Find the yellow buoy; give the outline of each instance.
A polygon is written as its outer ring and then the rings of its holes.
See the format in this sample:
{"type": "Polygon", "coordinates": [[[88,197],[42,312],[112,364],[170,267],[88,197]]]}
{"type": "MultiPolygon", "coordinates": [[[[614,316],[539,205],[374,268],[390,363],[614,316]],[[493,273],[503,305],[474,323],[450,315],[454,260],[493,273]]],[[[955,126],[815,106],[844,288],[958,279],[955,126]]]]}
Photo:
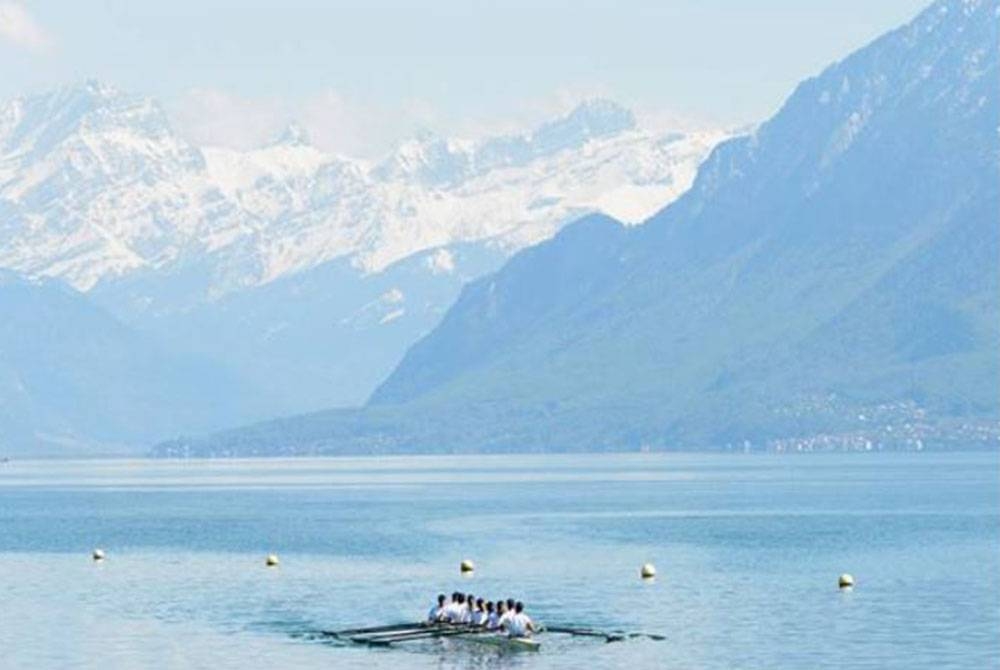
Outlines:
{"type": "Polygon", "coordinates": [[[276,554],[270,554],[266,557],[265,562],[266,566],[271,567],[275,567],[279,565],[279,560],[276,554]]]}
{"type": "Polygon", "coordinates": [[[471,573],[475,570],[475,566],[472,560],[466,559],[461,561],[460,565],[460,569],[461,573],[471,573]]]}
{"type": "Polygon", "coordinates": [[[839,578],[839,587],[842,589],[848,589],[853,588],[855,582],[853,576],[847,573],[843,573],[839,578]]]}
{"type": "Polygon", "coordinates": [[[650,563],[646,563],[642,565],[640,572],[642,579],[653,579],[656,575],[656,570],[654,565],[650,563]]]}
{"type": "Polygon", "coordinates": [[[105,552],[99,548],[95,548],[92,552],[92,559],[95,561],[100,561],[104,560],[105,556],[105,552]]]}

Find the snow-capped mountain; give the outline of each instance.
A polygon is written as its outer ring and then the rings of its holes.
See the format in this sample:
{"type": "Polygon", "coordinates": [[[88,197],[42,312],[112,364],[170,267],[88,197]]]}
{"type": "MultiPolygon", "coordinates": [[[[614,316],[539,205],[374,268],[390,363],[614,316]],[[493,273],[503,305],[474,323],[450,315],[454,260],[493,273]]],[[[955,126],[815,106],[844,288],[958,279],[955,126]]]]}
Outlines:
{"type": "Polygon", "coordinates": [[[509,252],[551,236],[563,224],[587,211],[602,210],[626,222],[639,222],[687,189],[701,160],[724,132],[656,133],[639,128],[631,112],[602,99],[585,103],[568,114],[525,134],[473,141],[423,137],[404,143],[382,161],[370,162],[328,154],[311,145],[299,127],[291,126],[274,144],[249,151],[193,146],[172,131],[167,115],[155,101],[136,97],[97,81],[15,100],[0,107],[0,265],[33,276],[61,277],[82,291],[136,273],[171,273],[196,264],[207,276],[202,297],[211,299],[344,257],[365,272],[376,272],[417,252],[456,243],[486,240],[509,252]]]}
{"type": "MultiPolygon", "coordinates": [[[[659,133],[641,129],[629,111],[607,101],[592,101],[527,133],[474,141],[423,136],[403,143],[380,161],[365,161],[327,153],[312,145],[303,129],[291,124],[272,144],[248,151],[194,146],[173,131],[166,114],[155,101],[133,96],[102,83],[90,82],[0,105],[0,267],[33,279],[23,286],[48,286],[47,278],[63,279],[85,295],[66,289],[75,302],[106,316],[104,330],[125,333],[137,343],[111,362],[79,367],[94,358],[89,339],[74,337],[77,328],[92,332],[91,322],[59,321],[62,339],[47,348],[64,352],[61,377],[42,375],[18,347],[52,335],[45,323],[26,316],[0,347],[0,433],[21,435],[25,448],[113,441],[134,446],[137,440],[167,436],[249,420],[361,403],[390,372],[411,344],[434,327],[467,282],[499,267],[510,253],[545,238],[585,212],[602,209],[632,223],[641,220],[689,187],[698,164],[723,132],[659,133]],[[157,396],[156,410],[122,409],[139,423],[120,424],[101,391],[101,367],[163,377],[162,370],[187,369],[186,379],[140,393],[157,396]],[[210,423],[191,409],[206,408],[206,388],[234,401],[231,410],[209,412],[210,423]],[[162,368],[155,368],[147,352],[162,352],[162,368]],[[65,407],[52,407],[52,398],[66,397],[75,388],[65,407]],[[176,361],[203,361],[197,370],[176,361]]],[[[135,395],[123,381],[121,398],[135,395]]]]}
{"type": "Polygon", "coordinates": [[[468,284],[431,333],[416,342],[362,410],[316,413],[161,446],[160,453],[224,455],[540,451],[748,448],[780,451],[974,448],[995,450],[1000,429],[1000,146],[1000,0],[938,0],[910,21],[797,85],[778,112],[750,134],[722,142],[705,161],[691,189],[643,225],[627,228],[603,215],[587,216],[547,241],[515,254],[500,270],[468,284]]]}

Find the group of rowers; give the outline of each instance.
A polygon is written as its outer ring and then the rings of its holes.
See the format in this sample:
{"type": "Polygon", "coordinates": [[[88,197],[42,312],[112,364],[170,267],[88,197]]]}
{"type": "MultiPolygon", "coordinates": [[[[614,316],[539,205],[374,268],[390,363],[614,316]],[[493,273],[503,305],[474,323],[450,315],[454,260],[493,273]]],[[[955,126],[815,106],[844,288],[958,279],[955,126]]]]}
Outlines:
{"type": "Polygon", "coordinates": [[[512,599],[492,601],[486,601],[482,598],[476,598],[472,595],[454,592],[449,600],[444,594],[438,595],[437,602],[428,613],[427,620],[428,624],[462,624],[476,626],[506,634],[511,637],[530,637],[535,631],[535,624],[525,612],[523,603],[512,599]]]}

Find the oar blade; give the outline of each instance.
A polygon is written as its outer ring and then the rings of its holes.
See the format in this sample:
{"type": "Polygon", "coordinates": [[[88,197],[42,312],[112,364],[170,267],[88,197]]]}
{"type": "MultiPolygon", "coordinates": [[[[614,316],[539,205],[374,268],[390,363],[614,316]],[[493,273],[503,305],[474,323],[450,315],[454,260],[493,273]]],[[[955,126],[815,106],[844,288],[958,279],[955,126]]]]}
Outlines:
{"type": "Polygon", "coordinates": [[[586,628],[580,628],[565,626],[544,626],[541,630],[545,632],[567,634],[573,636],[603,638],[607,643],[618,642],[639,637],[646,637],[653,640],[661,641],[667,638],[662,635],[639,632],[629,633],[618,631],[603,631],[586,628]]]}

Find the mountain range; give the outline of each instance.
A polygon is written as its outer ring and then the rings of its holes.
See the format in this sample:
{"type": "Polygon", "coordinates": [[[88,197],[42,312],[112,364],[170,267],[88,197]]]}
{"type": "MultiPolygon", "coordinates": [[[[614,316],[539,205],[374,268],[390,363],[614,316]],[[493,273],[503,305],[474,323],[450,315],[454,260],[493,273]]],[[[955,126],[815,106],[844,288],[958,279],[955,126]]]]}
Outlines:
{"type": "Polygon", "coordinates": [[[470,282],[436,327],[412,346],[362,409],[319,412],[200,437],[171,440],[156,447],[160,455],[225,455],[433,451],[512,451],[693,448],[856,449],[994,445],[1000,437],[1000,170],[998,32],[1000,5],[996,0],[940,0],[912,20],[797,86],[776,115],[749,134],[726,140],[713,150],[687,192],[639,226],[625,226],[604,214],[585,217],[548,240],[519,252],[495,272],[470,282]]]}
{"type": "Polygon", "coordinates": [[[378,271],[417,252],[455,243],[488,240],[512,250],[545,239],[581,212],[599,210],[638,223],[689,186],[699,161],[722,135],[716,131],[652,133],[638,128],[633,113],[607,100],[588,100],[566,115],[524,134],[473,141],[451,140],[428,135],[403,143],[385,159],[373,162],[328,154],[310,145],[303,131],[293,124],[271,145],[252,151],[193,146],[172,130],[166,114],[154,100],[133,96],[101,82],[92,82],[13,100],[0,107],[0,201],[4,210],[0,266],[34,276],[59,277],[82,292],[144,271],[198,284],[178,302],[151,294],[149,309],[168,309],[266,283],[345,256],[365,272],[378,271]]]}
{"type": "MultiPolygon", "coordinates": [[[[0,407],[12,408],[0,425],[7,451],[33,451],[46,445],[141,444],[155,438],[279,415],[361,403],[390,372],[411,344],[435,326],[465,283],[498,268],[513,252],[545,239],[585,212],[606,211],[636,224],[687,189],[701,160],[726,133],[713,130],[654,132],[641,128],[630,111],[607,100],[592,100],[528,132],[476,140],[446,139],[427,134],[403,143],[382,160],[370,161],[330,154],[312,146],[302,129],[293,124],[270,145],[248,151],[192,145],[172,129],[168,116],[156,101],[127,93],[100,81],[18,98],[0,106],[0,264],[24,291],[37,290],[39,314],[51,314],[49,299],[74,302],[81,313],[100,313],[108,325],[163,356],[162,363],[201,360],[203,368],[180,366],[191,374],[159,395],[158,414],[176,421],[143,420],[149,404],[107,408],[99,378],[81,373],[93,385],[75,385],[74,416],[58,416],[48,399],[70,392],[59,379],[31,375],[32,361],[14,353],[14,340],[1,350],[11,384],[0,388],[0,407]],[[234,400],[232,409],[195,420],[210,388],[234,400]]],[[[66,353],[60,368],[69,375],[86,354],[72,321],[66,318],[53,347],[66,353]]],[[[50,324],[24,317],[13,335],[30,342],[50,324]]],[[[0,311],[13,310],[0,291],[0,311]]]]}

